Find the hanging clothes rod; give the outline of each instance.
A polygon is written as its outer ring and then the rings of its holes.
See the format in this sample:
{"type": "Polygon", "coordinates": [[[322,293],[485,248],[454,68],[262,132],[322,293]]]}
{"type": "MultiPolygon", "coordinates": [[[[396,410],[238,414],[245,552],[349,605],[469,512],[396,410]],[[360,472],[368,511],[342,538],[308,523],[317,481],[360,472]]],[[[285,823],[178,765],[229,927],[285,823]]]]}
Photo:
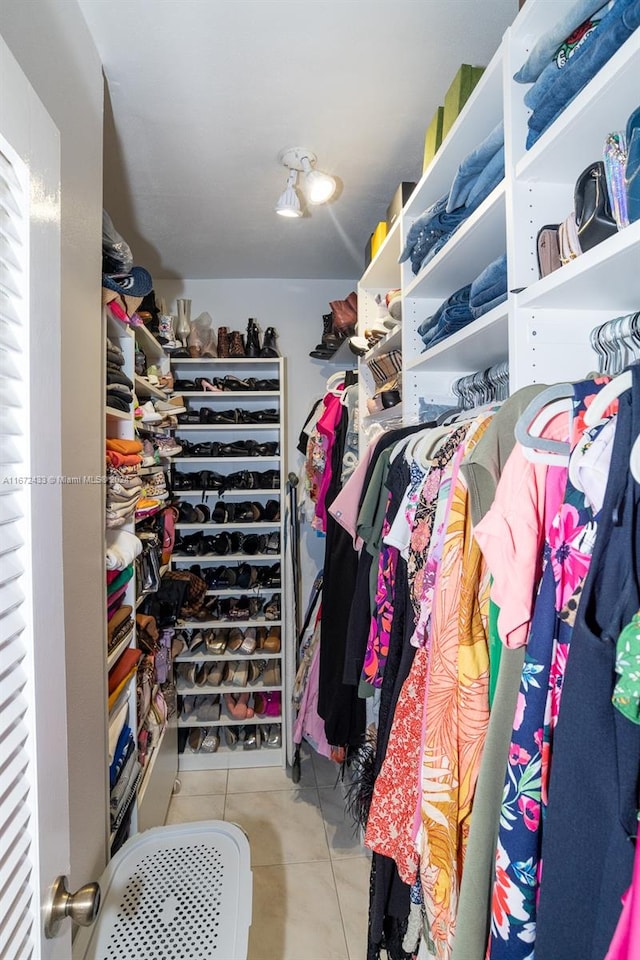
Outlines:
{"type": "Polygon", "coordinates": [[[612,319],[597,327],[592,330],[590,336],[591,345],[599,359],[599,373],[613,376],[619,374],[628,364],[640,359],[640,312],[612,319]]]}
{"type": "Polygon", "coordinates": [[[469,410],[486,403],[505,400],[509,394],[509,368],[508,361],[502,361],[497,364],[482,371],[466,375],[456,380],[452,386],[452,391],[457,398],[459,407],[464,410],[469,410]]]}

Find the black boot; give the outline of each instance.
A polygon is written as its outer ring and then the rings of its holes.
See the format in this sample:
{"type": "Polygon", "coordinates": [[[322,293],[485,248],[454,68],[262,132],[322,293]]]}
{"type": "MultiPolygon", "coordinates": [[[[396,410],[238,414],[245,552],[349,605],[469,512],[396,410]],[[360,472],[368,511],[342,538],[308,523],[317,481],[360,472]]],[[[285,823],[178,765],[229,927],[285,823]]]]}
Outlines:
{"type": "Polygon", "coordinates": [[[246,356],[252,358],[256,358],[260,356],[261,351],[261,347],[258,328],[254,318],[249,318],[247,326],[247,330],[245,342],[246,346],[246,356]]]}
{"type": "Polygon", "coordinates": [[[323,322],[323,333],[320,342],[310,354],[311,358],[322,359],[330,359],[336,351],[342,342],[342,338],[338,336],[334,333],[334,319],[332,313],[322,316],[323,322]]]}
{"type": "Polygon", "coordinates": [[[279,357],[280,355],[276,344],[277,334],[275,328],[269,327],[265,330],[263,345],[260,354],[261,357],[266,358],[279,357]]]}

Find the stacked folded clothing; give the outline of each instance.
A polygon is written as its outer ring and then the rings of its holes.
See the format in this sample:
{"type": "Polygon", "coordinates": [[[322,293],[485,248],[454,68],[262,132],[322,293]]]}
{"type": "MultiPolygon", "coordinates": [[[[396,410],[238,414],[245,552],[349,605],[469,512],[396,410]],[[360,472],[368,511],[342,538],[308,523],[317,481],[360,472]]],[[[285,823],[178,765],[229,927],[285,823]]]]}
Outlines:
{"type": "Polygon", "coordinates": [[[421,337],[425,345],[425,349],[430,348],[464,327],[474,319],[469,306],[469,298],[471,285],[467,285],[456,291],[442,303],[436,312],[422,323],[418,329],[418,333],[421,337]]]}
{"type": "Polygon", "coordinates": [[[410,259],[413,273],[417,274],[451,238],[464,222],[481,204],[504,178],[505,171],[504,148],[504,131],[502,121],[491,132],[459,165],[448,194],[441,198],[421,215],[409,230],[405,246],[400,258],[400,263],[410,259]]]}
{"type": "Polygon", "coordinates": [[[107,338],[106,345],[106,402],[108,407],[124,412],[130,412],[133,397],[133,384],[123,371],[124,362],[124,354],[118,345],[107,338]]]}
{"type": "Polygon", "coordinates": [[[525,103],[532,111],[528,121],[529,129],[526,144],[527,149],[531,148],[543,133],[640,25],[640,5],[637,0],[617,0],[613,3],[600,0],[578,0],[537,43],[514,78],[517,82],[534,84],[525,96],[525,103]]]}
{"type": "Polygon", "coordinates": [[[143,484],[140,472],[142,445],[140,441],[134,440],[106,439],[107,476],[106,515],[106,528],[119,528],[133,519],[138,501],[142,493],[143,484]]]}
{"type": "Polygon", "coordinates": [[[106,567],[107,571],[116,570],[122,570],[134,561],[142,550],[142,544],[138,537],[126,531],[120,530],[106,530],[106,567]]]}
{"type": "Polygon", "coordinates": [[[469,299],[469,308],[474,318],[478,318],[496,307],[507,299],[507,268],[506,253],[488,265],[471,284],[469,299]]]}
{"type": "MultiPolygon", "coordinates": [[[[126,638],[131,637],[134,624],[132,614],[133,610],[131,605],[125,604],[120,604],[118,608],[108,619],[108,652],[109,654],[119,646],[126,638]]],[[[112,570],[107,572],[107,584],[110,585],[109,576],[118,574],[118,570],[112,570]]]]}

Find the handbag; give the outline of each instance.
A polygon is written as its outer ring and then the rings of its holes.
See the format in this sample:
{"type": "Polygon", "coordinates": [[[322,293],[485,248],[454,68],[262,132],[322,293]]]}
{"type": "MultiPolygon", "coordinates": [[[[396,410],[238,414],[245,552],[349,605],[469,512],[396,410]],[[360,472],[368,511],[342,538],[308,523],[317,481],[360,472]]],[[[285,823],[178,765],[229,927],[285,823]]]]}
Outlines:
{"type": "Polygon", "coordinates": [[[574,210],[581,251],[589,250],[618,231],[612,212],[606,182],[605,170],[603,161],[598,161],[589,165],[581,174],[576,183],[574,191],[574,210]]]}
{"type": "Polygon", "coordinates": [[[559,250],[561,263],[563,266],[579,256],[582,252],[581,244],[578,235],[575,214],[572,212],[560,225],[558,230],[559,250]]]}
{"type": "Polygon", "coordinates": [[[620,131],[608,134],[605,141],[603,153],[603,159],[610,204],[618,231],[629,225],[629,221],[627,209],[627,194],[625,182],[625,169],[628,155],[625,132],[620,131]]]}
{"type": "Polygon", "coordinates": [[[544,225],[538,232],[536,240],[537,255],[539,274],[541,279],[561,267],[562,263],[560,256],[559,239],[559,224],[544,225]]]}

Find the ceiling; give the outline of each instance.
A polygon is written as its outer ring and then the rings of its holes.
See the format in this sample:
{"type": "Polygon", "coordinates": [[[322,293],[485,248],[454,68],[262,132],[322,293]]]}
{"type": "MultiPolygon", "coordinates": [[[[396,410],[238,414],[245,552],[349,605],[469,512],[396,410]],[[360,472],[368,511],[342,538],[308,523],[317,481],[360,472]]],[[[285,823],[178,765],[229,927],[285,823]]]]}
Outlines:
{"type": "Polygon", "coordinates": [[[103,62],[108,90],[105,107],[105,206],[139,262],[158,277],[199,278],[355,278],[363,272],[364,246],[400,181],[420,179],[425,129],[461,63],[486,65],[518,10],[516,0],[130,0],[78,0],[103,62]],[[286,170],[276,160],[281,149],[299,145],[316,152],[318,168],[335,175],[340,187],[333,201],[296,220],[276,216],[274,206],[285,186],[286,170]]]}

